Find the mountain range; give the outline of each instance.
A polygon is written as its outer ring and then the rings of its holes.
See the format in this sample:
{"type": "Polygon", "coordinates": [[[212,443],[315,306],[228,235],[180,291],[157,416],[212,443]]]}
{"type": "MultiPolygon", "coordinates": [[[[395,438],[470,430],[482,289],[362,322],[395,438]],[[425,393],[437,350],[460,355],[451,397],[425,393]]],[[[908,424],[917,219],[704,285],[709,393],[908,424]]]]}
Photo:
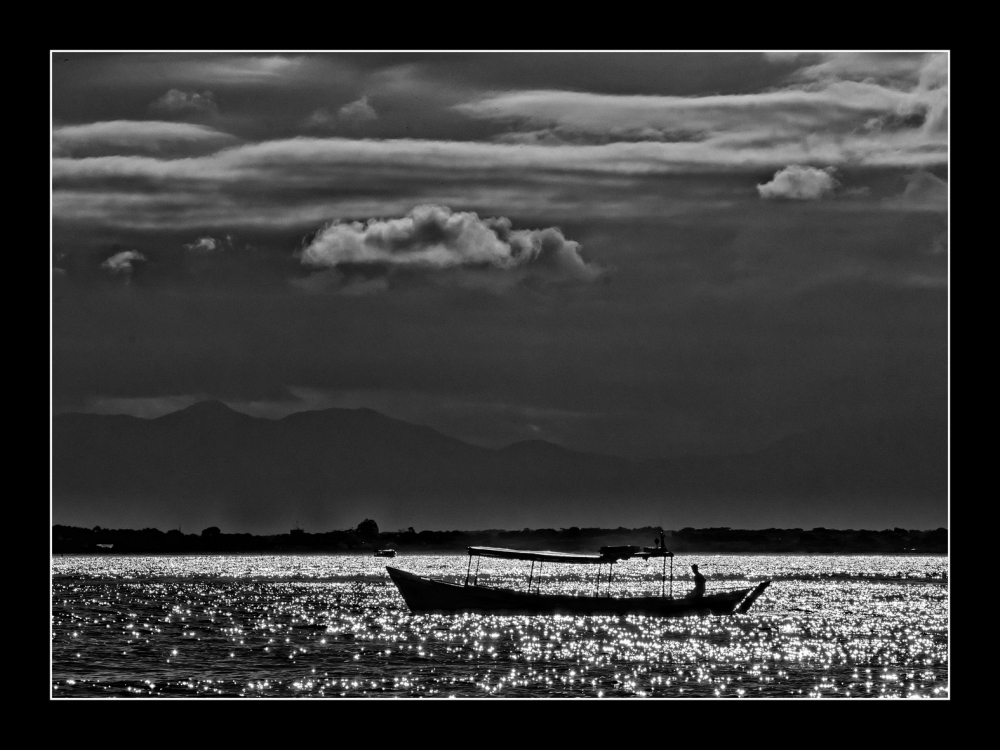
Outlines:
{"type": "Polygon", "coordinates": [[[920,419],[889,420],[863,424],[832,424],[786,438],[759,451],[741,455],[690,457],[634,462],[618,457],[576,452],[545,441],[523,441],[497,450],[471,445],[427,427],[393,419],[369,409],[331,409],[295,413],[278,420],[257,418],[235,411],[219,401],[207,401],[157,418],[73,413],[53,417],[52,444],[53,522],[124,527],[221,525],[229,530],[268,533],[302,523],[315,531],[352,526],[370,516],[384,527],[431,526],[438,528],[519,528],[527,526],[635,525],[764,527],[796,526],[933,528],[947,524],[947,423],[920,419]]]}

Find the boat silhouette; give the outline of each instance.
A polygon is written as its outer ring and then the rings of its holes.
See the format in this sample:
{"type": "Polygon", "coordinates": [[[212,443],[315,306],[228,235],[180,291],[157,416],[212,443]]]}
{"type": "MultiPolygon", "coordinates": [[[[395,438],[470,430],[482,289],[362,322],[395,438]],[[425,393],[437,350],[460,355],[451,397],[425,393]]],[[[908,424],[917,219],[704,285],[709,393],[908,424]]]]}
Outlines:
{"type": "Polygon", "coordinates": [[[600,554],[572,554],[544,551],[529,551],[487,547],[469,547],[469,568],[464,584],[420,576],[387,565],[387,571],[410,610],[416,613],[449,613],[464,612],[519,615],[552,614],[613,615],[644,615],[670,617],[693,615],[725,615],[746,613],[771,582],[767,579],[752,587],[710,592],[700,596],[675,597],[666,593],[664,575],[660,596],[613,596],[600,593],[601,566],[609,565],[608,588],[615,563],[625,559],[659,557],[672,562],[673,554],[661,546],[647,547],[602,547],[600,554]],[[599,565],[595,595],[547,594],[531,588],[535,562],[540,566],[546,562],[588,565],[599,565]],[[532,561],[532,566],[526,591],[480,585],[472,572],[472,557],[479,559],[485,557],[532,561]]]}

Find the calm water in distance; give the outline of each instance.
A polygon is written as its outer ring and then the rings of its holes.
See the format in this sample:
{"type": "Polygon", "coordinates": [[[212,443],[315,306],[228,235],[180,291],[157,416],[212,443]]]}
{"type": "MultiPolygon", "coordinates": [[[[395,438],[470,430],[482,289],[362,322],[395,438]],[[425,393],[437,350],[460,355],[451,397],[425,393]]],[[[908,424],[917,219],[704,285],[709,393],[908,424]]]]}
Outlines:
{"type": "MultiPolygon", "coordinates": [[[[218,556],[69,556],[52,558],[52,697],[588,697],[748,698],[759,697],[948,697],[948,560],[946,556],[783,556],[691,555],[675,558],[675,596],[690,590],[689,565],[696,562],[708,579],[708,588],[745,587],[765,578],[774,582],[746,615],[719,617],[411,615],[385,571],[386,563],[425,576],[465,580],[467,555],[401,556],[391,560],[355,555],[218,556]]],[[[616,565],[611,590],[614,595],[659,594],[661,562],[632,560],[616,565]]],[[[541,591],[593,593],[594,571],[588,567],[545,564],[540,580],[541,591]]],[[[480,584],[526,587],[529,562],[483,559],[479,576],[480,584]]]]}

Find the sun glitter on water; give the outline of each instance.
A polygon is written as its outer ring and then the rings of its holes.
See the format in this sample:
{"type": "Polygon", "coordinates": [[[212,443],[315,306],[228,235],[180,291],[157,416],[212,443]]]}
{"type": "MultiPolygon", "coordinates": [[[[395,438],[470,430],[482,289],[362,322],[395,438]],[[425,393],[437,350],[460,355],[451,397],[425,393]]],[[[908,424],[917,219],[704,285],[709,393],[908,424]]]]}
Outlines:
{"type": "MultiPolygon", "coordinates": [[[[61,557],[53,560],[52,683],[55,697],[128,696],[290,697],[294,696],[573,697],[948,697],[948,600],[947,557],[689,556],[710,574],[709,588],[771,578],[775,582],[747,615],[697,618],[437,615],[411,615],[386,575],[383,561],[362,556],[231,556],[151,557],[61,557]]],[[[396,558],[395,564],[422,576],[464,578],[466,557],[457,555],[396,558]]],[[[640,595],[658,585],[641,561],[616,570],[615,594],[640,595]]],[[[587,591],[587,579],[555,564],[540,583],[545,592],[587,591]]],[[[524,571],[513,561],[498,561],[480,577],[491,585],[523,585],[524,571]]],[[[691,583],[682,578],[675,583],[681,594],[691,583]]]]}

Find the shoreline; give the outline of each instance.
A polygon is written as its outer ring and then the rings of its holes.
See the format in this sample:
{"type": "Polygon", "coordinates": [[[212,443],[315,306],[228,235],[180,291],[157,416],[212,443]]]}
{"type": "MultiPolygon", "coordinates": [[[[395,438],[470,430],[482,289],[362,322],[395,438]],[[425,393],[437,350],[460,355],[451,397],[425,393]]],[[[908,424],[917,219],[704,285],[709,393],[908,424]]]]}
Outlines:
{"type": "Polygon", "coordinates": [[[696,529],[662,530],[658,527],[604,529],[582,528],[463,531],[404,530],[392,532],[380,532],[375,521],[367,520],[356,529],[311,533],[297,528],[283,534],[261,536],[224,533],[217,527],[210,527],[197,534],[184,534],[180,530],[83,528],[58,525],[52,527],[51,554],[251,554],[264,555],[309,554],[375,554],[375,550],[390,548],[403,555],[426,554],[464,554],[469,546],[595,554],[602,546],[649,545],[662,534],[666,548],[678,555],[697,554],[773,555],[777,554],[862,555],[948,554],[948,529],[910,530],[899,528],[879,530],[799,529],[775,529],[752,530],[723,527],[696,529]]]}

